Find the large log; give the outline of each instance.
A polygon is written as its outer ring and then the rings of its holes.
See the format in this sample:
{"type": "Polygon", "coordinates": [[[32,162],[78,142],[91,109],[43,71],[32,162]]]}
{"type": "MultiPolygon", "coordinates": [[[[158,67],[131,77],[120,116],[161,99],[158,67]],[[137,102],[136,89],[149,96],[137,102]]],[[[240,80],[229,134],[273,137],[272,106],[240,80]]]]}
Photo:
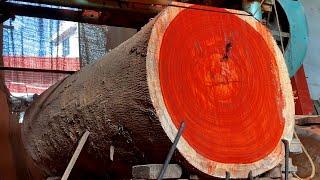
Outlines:
{"type": "Polygon", "coordinates": [[[280,139],[291,140],[294,120],[294,106],[290,81],[283,57],[271,35],[265,27],[245,12],[176,3],[174,7],[168,7],[131,38],[109,53],[99,61],[84,68],[79,72],[61,81],[45,91],[26,113],[23,131],[25,147],[38,166],[51,176],[61,175],[65,168],[84,130],[91,131],[88,141],[74,170],[79,174],[90,172],[97,174],[108,172],[117,178],[121,176],[129,178],[131,165],[150,163],[162,163],[182,121],[186,122],[186,129],[177,147],[179,152],[175,159],[187,169],[212,176],[223,177],[229,171],[232,178],[246,178],[250,171],[255,175],[261,174],[277,165],[283,158],[284,150],[280,139]],[[109,158],[111,145],[114,147],[114,158],[109,158]]]}

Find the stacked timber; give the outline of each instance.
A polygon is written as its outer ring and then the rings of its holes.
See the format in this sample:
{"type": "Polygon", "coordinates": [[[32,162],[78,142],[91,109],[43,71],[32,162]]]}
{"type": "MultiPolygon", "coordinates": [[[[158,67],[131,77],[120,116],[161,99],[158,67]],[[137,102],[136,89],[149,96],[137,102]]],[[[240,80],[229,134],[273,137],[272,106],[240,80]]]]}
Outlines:
{"type": "Polygon", "coordinates": [[[225,177],[227,171],[232,178],[246,178],[251,170],[254,177],[274,167],[284,158],[284,148],[280,139],[291,140],[294,122],[294,106],[290,81],[283,57],[269,31],[261,24],[245,12],[177,3],[173,7],[168,7],[146,25],[135,35],[113,50],[99,61],[84,68],[80,71],[56,84],[43,93],[31,106],[26,113],[23,129],[23,139],[25,147],[36,164],[49,176],[58,176],[62,174],[76,147],[78,141],[86,130],[91,132],[74,170],[79,174],[89,173],[101,175],[108,173],[115,178],[130,178],[132,165],[163,162],[181,122],[185,122],[186,128],[177,146],[178,152],[173,159],[190,172],[208,176],[225,177]]]}

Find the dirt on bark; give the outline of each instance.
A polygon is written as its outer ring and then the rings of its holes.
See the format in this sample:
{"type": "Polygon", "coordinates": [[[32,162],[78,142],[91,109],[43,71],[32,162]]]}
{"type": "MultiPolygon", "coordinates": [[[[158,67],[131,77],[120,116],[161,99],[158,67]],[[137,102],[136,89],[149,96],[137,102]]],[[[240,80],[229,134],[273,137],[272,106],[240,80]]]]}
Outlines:
{"type": "Polygon", "coordinates": [[[148,42],[153,25],[153,21],[145,26],[142,30],[94,64],[87,66],[77,73],[64,79],[48,89],[34,102],[26,112],[23,127],[23,140],[25,148],[39,168],[41,168],[47,176],[61,176],[67,165],[77,145],[78,141],[86,130],[90,131],[90,135],[73,171],[73,177],[93,174],[103,177],[107,175],[116,178],[131,178],[131,166],[136,164],[155,163],[162,163],[170,146],[170,141],[164,132],[157,117],[149,96],[146,73],[146,59],[148,42]],[[114,157],[110,159],[110,146],[114,147],[114,157]]]}

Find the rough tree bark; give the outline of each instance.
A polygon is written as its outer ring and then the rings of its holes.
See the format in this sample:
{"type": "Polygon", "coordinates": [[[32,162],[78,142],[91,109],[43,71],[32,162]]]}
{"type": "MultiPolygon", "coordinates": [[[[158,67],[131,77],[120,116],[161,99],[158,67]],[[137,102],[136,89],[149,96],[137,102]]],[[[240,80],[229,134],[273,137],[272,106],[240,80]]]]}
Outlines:
{"type": "Polygon", "coordinates": [[[255,175],[261,174],[277,165],[283,157],[282,137],[291,141],[294,116],[292,92],[288,75],[283,58],[270,33],[258,22],[244,12],[175,3],[175,7],[168,7],[131,38],[109,53],[99,61],[66,78],[48,89],[33,103],[26,113],[23,129],[23,139],[25,147],[38,166],[51,176],[61,175],[65,168],[83,132],[88,129],[91,133],[74,171],[81,175],[87,172],[98,174],[107,172],[114,174],[116,178],[124,177],[129,178],[131,165],[150,163],[162,163],[174,137],[181,121],[185,121],[186,129],[178,146],[180,160],[187,169],[193,167],[206,175],[224,177],[227,170],[233,178],[246,178],[250,170],[255,175]],[[115,148],[114,157],[110,158],[110,145],[115,148]]]}
{"type": "Polygon", "coordinates": [[[169,147],[170,141],[163,131],[151,102],[146,79],[146,66],[145,61],[148,42],[154,21],[152,21],[131,39],[113,50],[103,59],[92,65],[88,65],[79,72],[67,78],[56,84],[43,93],[35,103],[31,105],[25,116],[25,123],[23,128],[24,142],[26,148],[38,165],[50,176],[61,175],[65,168],[76,146],[77,142],[86,129],[91,132],[84,150],[81,155],[86,158],[80,160],[76,165],[83,163],[83,167],[90,169],[85,171],[97,171],[102,173],[108,169],[114,172],[125,170],[121,174],[126,175],[130,174],[130,165],[138,163],[157,162],[162,162],[169,147]],[[110,145],[116,148],[112,162],[109,156],[110,145]]]}

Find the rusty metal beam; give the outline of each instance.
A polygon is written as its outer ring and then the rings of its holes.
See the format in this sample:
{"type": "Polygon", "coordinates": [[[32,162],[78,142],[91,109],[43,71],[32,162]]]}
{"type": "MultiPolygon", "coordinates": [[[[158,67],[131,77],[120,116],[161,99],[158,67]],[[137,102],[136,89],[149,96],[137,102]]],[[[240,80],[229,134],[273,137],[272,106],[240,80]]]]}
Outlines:
{"type": "Polygon", "coordinates": [[[106,25],[133,28],[139,28],[148,22],[150,18],[154,17],[158,12],[154,10],[142,10],[140,11],[136,9],[120,8],[110,8],[100,9],[100,11],[93,11],[94,15],[93,16],[91,10],[89,14],[88,11],[68,9],[64,9],[49,7],[45,7],[23,4],[12,3],[8,2],[0,3],[0,11],[11,16],[16,15],[53,19],[71,21],[87,23],[94,24],[106,25]]]}
{"type": "Polygon", "coordinates": [[[9,19],[10,18],[14,16],[7,14],[0,14],[0,23],[2,23],[9,19]]]}
{"type": "Polygon", "coordinates": [[[98,0],[92,1],[84,0],[78,1],[80,0],[67,0],[69,1],[61,0],[17,0],[23,2],[36,3],[43,4],[60,6],[76,8],[87,9],[101,9],[110,8],[108,9],[120,8],[124,9],[129,7],[135,4],[146,5],[147,9],[154,9],[157,7],[149,5],[157,5],[166,6],[170,4],[174,1],[177,1],[175,0],[98,0]]]}
{"type": "Polygon", "coordinates": [[[70,74],[72,74],[76,72],[76,71],[61,70],[47,69],[37,69],[27,68],[11,67],[2,67],[4,66],[0,67],[0,72],[3,71],[19,71],[36,72],[53,73],[70,74]]]}
{"type": "MultiPolygon", "coordinates": [[[[149,2],[142,0],[99,0],[92,2],[87,1],[85,0],[81,1],[75,0],[66,1],[62,0],[17,0],[21,2],[16,3],[18,4],[31,5],[43,5],[50,5],[57,6],[54,8],[60,7],[79,8],[77,9],[83,10],[87,10],[108,11],[113,10],[125,12],[133,12],[141,14],[155,14],[159,12],[170,3],[166,3],[161,1],[153,0],[149,2]]],[[[166,1],[168,0],[163,0],[166,1]]]]}

